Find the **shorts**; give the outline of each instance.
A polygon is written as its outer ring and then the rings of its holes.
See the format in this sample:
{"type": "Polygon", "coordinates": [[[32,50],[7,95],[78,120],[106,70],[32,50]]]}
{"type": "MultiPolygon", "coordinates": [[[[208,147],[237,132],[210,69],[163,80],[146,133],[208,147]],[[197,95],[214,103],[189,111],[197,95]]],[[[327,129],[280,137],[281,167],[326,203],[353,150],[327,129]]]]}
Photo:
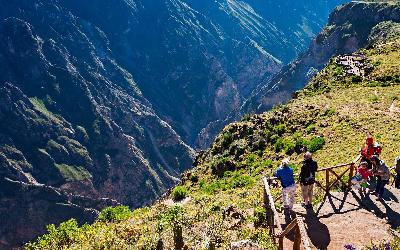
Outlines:
{"type": "Polygon", "coordinates": [[[313,195],[313,190],[314,184],[310,184],[312,185],[302,185],[301,188],[302,194],[304,198],[307,197],[307,198],[311,198],[313,195]]]}

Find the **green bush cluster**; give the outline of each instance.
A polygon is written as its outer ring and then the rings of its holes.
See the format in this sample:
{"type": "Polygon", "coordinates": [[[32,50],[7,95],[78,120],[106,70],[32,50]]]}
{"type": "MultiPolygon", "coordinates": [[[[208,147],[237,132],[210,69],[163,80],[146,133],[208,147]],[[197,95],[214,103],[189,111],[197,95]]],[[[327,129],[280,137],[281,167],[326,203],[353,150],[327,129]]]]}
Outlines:
{"type": "Polygon", "coordinates": [[[98,217],[98,220],[102,222],[118,222],[126,220],[132,216],[132,211],[126,206],[118,206],[114,207],[108,207],[101,211],[101,212],[98,217]]]}
{"type": "Polygon", "coordinates": [[[274,130],[278,135],[282,135],[283,134],[287,131],[286,125],[284,124],[279,124],[275,126],[274,125],[274,130]]]}
{"type": "Polygon", "coordinates": [[[182,222],[184,214],[184,208],[181,206],[177,205],[170,208],[157,216],[158,221],[157,226],[156,225],[158,231],[162,231],[162,230],[174,225],[174,224],[182,222]]]}
{"type": "Polygon", "coordinates": [[[294,152],[295,144],[294,140],[290,138],[279,138],[275,143],[274,147],[276,152],[281,152],[282,150],[287,154],[291,154],[294,152]]]}
{"type": "Polygon", "coordinates": [[[280,138],[275,142],[274,147],[276,152],[284,152],[287,154],[291,154],[295,152],[295,150],[298,154],[302,148],[307,148],[307,150],[311,152],[315,152],[321,149],[322,149],[325,144],[325,139],[322,137],[314,137],[309,140],[306,140],[305,138],[294,135],[293,138],[289,137],[285,138],[280,138]]]}
{"type": "Polygon", "coordinates": [[[171,194],[174,201],[178,201],[183,199],[187,197],[188,191],[186,187],[184,186],[176,186],[172,191],[172,193],[171,194]]]}
{"type": "Polygon", "coordinates": [[[78,239],[81,233],[86,231],[87,224],[82,230],[75,219],[71,219],[62,223],[57,227],[53,224],[47,226],[47,234],[40,237],[33,243],[29,243],[24,247],[28,250],[56,249],[58,249],[62,246],[67,246],[73,243],[77,239],[78,239]]]}
{"type": "Polygon", "coordinates": [[[312,124],[308,125],[306,129],[306,133],[309,134],[313,132],[315,132],[316,128],[316,125],[315,124],[312,124]]]}
{"type": "Polygon", "coordinates": [[[266,211],[264,207],[258,206],[254,208],[254,217],[255,219],[254,224],[256,227],[261,225],[266,222],[266,211]]]}
{"type": "Polygon", "coordinates": [[[213,181],[209,183],[206,183],[203,181],[200,182],[199,185],[203,193],[208,194],[215,194],[216,192],[221,191],[229,190],[238,188],[249,187],[255,183],[255,180],[250,175],[242,173],[239,171],[226,171],[222,179],[218,179],[213,181]]]}
{"type": "Polygon", "coordinates": [[[325,139],[322,137],[313,137],[309,142],[307,148],[310,152],[315,152],[321,149],[322,149],[325,144],[325,139]]]}

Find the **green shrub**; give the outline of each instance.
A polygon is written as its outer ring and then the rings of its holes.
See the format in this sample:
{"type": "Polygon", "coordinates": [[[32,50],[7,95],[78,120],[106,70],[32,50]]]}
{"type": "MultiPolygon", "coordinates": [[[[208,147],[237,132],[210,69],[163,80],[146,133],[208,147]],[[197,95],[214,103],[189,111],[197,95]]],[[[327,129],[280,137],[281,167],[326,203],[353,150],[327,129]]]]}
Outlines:
{"type": "Polygon", "coordinates": [[[203,193],[210,195],[215,194],[221,187],[220,183],[219,181],[215,181],[209,184],[204,183],[206,182],[201,181],[200,183],[200,187],[203,193]]]}
{"type": "Polygon", "coordinates": [[[374,94],[369,96],[369,100],[373,103],[378,103],[379,101],[379,97],[376,95],[374,94]]]}
{"type": "Polygon", "coordinates": [[[286,125],[284,124],[278,124],[280,125],[276,125],[274,128],[275,132],[279,135],[281,135],[285,133],[286,131],[286,125]]]}
{"type": "Polygon", "coordinates": [[[38,238],[36,242],[32,243],[28,243],[24,248],[31,250],[37,250],[47,248],[47,249],[54,248],[59,248],[62,246],[67,246],[73,243],[79,235],[80,230],[77,221],[74,219],[72,219],[67,221],[63,222],[57,227],[53,224],[47,226],[47,234],[44,235],[38,238]]]}
{"type": "Polygon", "coordinates": [[[157,230],[160,231],[164,229],[174,225],[182,222],[184,213],[184,210],[182,206],[173,206],[163,213],[157,216],[158,221],[157,226],[157,230]]]}
{"type": "Polygon", "coordinates": [[[331,116],[337,113],[335,109],[333,108],[328,108],[325,112],[325,116],[331,116]]]}
{"type": "Polygon", "coordinates": [[[398,95],[397,95],[393,93],[389,96],[390,100],[394,101],[399,100],[399,99],[398,95]]]}
{"type": "Polygon", "coordinates": [[[254,224],[256,227],[261,226],[265,221],[266,223],[266,211],[264,207],[258,206],[254,208],[254,215],[255,219],[254,224]]]}
{"type": "Polygon", "coordinates": [[[273,144],[275,144],[280,137],[276,134],[272,134],[270,137],[270,142],[273,144]]]}
{"type": "Polygon", "coordinates": [[[192,183],[197,183],[199,181],[199,177],[196,175],[191,175],[190,180],[192,183]]]}
{"type": "Polygon", "coordinates": [[[294,151],[295,147],[295,143],[292,139],[288,138],[279,138],[276,142],[274,146],[276,152],[281,152],[282,150],[286,153],[288,154],[292,154],[294,151]]]}
{"type": "Polygon", "coordinates": [[[227,147],[233,142],[233,137],[232,133],[228,132],[226,132],[222,134],[222,136],[221,143],[222,147],[226,148],[227,147]]]}
{"type": "Polygon", "coordinates": [[[357,75],[353,75],[351,79],[352,82],[354,83],[358,83],[362,82],[362,78],[361,77],[357,75]]]}
{"type": "Polygon", "coordinates": [[[108,207],[101,211],[101,212],[98,217],[98,220],[102,222],[118,222],[123,221],[131,217],[132,215],[132,211],[126,206],[117,206],[115,207],[108,207]]]}
{"type": "Polygon", "coordinates": [[[245,175],[238,173],[240,172],[234,172],[236,173],[232,176],[231,181],[229,187],[232,188],[248,187],[249,186],[252,184],[253,184],[253,180],[249,175],[245,175]]]}
{"type": "Polygon", "coordinates": [[[315,152],[321,149],[322,149],[325,144],[325,139],[322,137],[315,137],[311,139],[308,144],[308,147],[307,147],[310,152],[315,152]]]}
{"type": "Polygon", "coordinates": [[[184,186],[176,186],[172,191],[172,197],[174,201],[178,201],[183,199],[186,198],[188,191],[186,187],[184,186]]]}
{"type": "Polygon", "coordinates": [[[313,132],[315,132],[316,128],[316,125],[314,124],[309,124],[311,125],[307,126],[306,130],[305,130],[307,134],[309,134],[313,132]]]}

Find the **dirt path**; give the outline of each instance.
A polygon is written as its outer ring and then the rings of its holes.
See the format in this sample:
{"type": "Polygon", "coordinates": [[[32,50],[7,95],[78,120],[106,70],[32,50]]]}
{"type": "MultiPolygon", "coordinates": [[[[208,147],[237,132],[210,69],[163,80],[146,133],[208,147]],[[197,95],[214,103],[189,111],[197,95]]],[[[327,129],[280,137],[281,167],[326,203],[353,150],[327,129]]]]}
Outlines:
{"type": "MultiPolygon", "coordinates": [[[[390,187],[385,193],[383,202],[377,201],[375,196],[371,195],[361,196],[358,192],[340,193],[331,193],[319,207],[307,211],[299,205],[295,206],[294,210],[304,218],[309,238],[315,249],[330,249],[334,250],[343,249],[345,244],[352,244],[357,250],[369,244],[384,241],[389,241],[392,237],[391,230],[400,226],[400,191],[390,187]]],[[[294,236],[290,235],[284,240],[284,249],[291,249],[294,236]]]]}

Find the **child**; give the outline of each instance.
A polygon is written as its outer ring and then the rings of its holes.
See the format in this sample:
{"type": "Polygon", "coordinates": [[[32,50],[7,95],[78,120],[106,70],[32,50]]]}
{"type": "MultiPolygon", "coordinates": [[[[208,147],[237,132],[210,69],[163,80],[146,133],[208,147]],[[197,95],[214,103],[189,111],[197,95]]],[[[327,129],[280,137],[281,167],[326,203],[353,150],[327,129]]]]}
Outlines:
{"type": "Polygon", "coordinates": [[[280,180],[282,187],[282,197],[284,205],[285,211],[292,210],[295,200],[296,186],[293,173],[293,169],[289,166],[289,159],[287,158],[283,160],[282,159],[282,164],[277,170],[275,174],[276,177],[280,180]]]}
{"type": "Polygon", "coordinates": [[[355,189],[360,190],[360,192],[364,192],[365,194],[366,189],[368,186],[368,180],[371,175],[372,177],[372,170],[368,169],[368,162],[364,161],[362,161],[357,171],[357,174],[353,177],[351,181],[355,189]]]}
{"type": "Polygon", "coordinates": [[[368,186],[368,181],[370,176],[371,178],[372,174],[372,170],[370,169],[368,169],[368,162],[362,161],[364,162],[361,162],[359,169],[358,167],[358,172],[361,176],[362,177],[360,185],[361,187],[361,192],[366,193],[368,186]]]}

